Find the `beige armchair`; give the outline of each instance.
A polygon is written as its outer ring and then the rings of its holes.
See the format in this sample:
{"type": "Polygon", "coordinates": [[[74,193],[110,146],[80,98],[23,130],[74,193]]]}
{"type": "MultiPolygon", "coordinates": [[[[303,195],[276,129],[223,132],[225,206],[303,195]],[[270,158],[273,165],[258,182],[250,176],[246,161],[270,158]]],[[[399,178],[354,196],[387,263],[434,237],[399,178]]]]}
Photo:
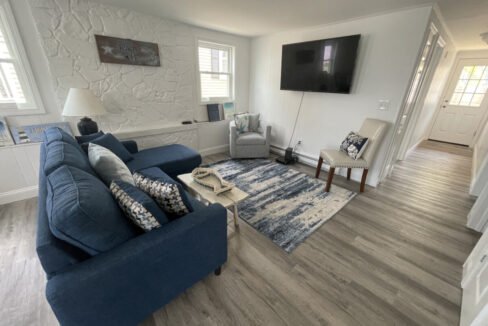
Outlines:
{"type": "Polygon", "coordinates": [[[369,139],[367,146],[361,158],[356,160],[351,158],[344,152],[337,150],[321,150],[316,172],[316,178],[318,178],[320,174],[323,161],[330,166],[325,191],[329,193],[335,170],[335,168],[347,168],[347,180],[350,180],[351,172],[352,168],[362,168],[363,172],[361,180],[360,192],[364,192],[367,175],[375,154],[386,131],[388,123],[384,121],[369,118],[364,121],[362,126],[359,131],[360,135],[369,139]]]}

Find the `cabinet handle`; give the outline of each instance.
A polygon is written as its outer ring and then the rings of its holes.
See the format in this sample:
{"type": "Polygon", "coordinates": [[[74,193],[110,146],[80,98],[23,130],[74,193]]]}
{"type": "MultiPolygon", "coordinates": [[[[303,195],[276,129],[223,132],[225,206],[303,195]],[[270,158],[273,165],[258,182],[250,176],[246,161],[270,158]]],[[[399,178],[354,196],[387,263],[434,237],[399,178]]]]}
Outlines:
{"type": "Polygon", "coordinates": [[[482,264],[484,262],[487,257],[487,254],[486,254],[484,255],[483,255],[480,261],[482,264]]]}

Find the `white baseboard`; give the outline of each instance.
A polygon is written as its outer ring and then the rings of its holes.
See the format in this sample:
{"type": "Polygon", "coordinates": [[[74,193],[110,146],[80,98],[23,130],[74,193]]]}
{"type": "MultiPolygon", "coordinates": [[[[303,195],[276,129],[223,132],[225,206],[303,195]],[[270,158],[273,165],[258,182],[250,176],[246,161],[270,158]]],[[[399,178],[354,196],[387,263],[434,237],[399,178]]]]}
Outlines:
{"type": "Polygon", "coordinates": [[[200,150],[199,151],[202,156],[204,156],[221,153],[229,152],[229,145],[227,144],[223,145],[221,145],[204,149],[200,150]]]}
{"type": "MultiPolygon", "coordinates": [[[[293,153],[299,157],[299,163],[316,168],[318,161],[318,157],[315,157],[309,154],[303,153],[295,152],[293,153]]],[[[271,145],[271,152],[280,155],[284,155],[286,149],[279,146],[271,145]]],[[[346,168],[341,168],[336,170],[336,175],[340,175],[346,177],[346,168]]],[[[350,179],[359,183],[361,178],[354,177],[354,172],[350,179]]],[[[321,170],[328,172],[330,168],[325,164],[323,164],[321,170]]],[[[366,182],[366,184],[372,187],[376,187],[376,185],[366,182]]]]}
{"type": "Polygon", "coordinates": [[[37,197],[38,193],[38,186],[30,186],[32,187],[28,187],[10,191],[2,193],[0,193],[0,205],[2,205],[18,201],[35,197],[37,197]]]}

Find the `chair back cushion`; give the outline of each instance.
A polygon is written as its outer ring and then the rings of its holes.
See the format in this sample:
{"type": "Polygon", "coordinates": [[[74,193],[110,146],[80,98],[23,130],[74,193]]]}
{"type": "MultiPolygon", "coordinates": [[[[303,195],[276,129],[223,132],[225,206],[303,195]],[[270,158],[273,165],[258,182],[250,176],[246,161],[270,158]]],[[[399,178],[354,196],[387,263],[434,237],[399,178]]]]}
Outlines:
{"type": "Polygon", "coordinates": [[[46,208],[50,229],[54,236],[79,248],[92,255],[107,251],[129,240],[138,234],[131,222],[126,218],[112,197],[110,190],[96,177],[77,168],[63,165],[47,177],[47,194],[46,208]]]}
{"type": "Polygon", "coordinates": [[[363,123],[363,124],[359,131],[360,135],[368,138],[368,144],[365,150],[362,155],[362,158],[367,161],[369,165],[372,163],[372,160],[383,138],[385,133],[388,126],[388,122],[380,120],[367,118],[363,123]]]}

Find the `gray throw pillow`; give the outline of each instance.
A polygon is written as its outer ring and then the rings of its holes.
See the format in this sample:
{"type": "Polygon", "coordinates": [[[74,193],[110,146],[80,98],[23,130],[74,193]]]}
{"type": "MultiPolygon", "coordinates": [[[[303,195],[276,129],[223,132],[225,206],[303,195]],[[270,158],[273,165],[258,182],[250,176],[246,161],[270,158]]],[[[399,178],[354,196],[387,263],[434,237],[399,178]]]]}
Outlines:
{"type": "Polygon", "coordinates": [[[256,114],[248,114],[249,118],[249,131],[252,132],[259,132],[260,124],[260,114],[258,113],[256,114]]]}
{"type": "Polygon", "coordinates": [[[132,175],[128,168],[125,164],[119,157],[109,150],[102,146],[90,143],[88,149],[88,156],[90,164],[99,176],[104,182],[108,186],[114,181],[120,180],[128,183],[132,185],[135,185],[132,175]]]}

